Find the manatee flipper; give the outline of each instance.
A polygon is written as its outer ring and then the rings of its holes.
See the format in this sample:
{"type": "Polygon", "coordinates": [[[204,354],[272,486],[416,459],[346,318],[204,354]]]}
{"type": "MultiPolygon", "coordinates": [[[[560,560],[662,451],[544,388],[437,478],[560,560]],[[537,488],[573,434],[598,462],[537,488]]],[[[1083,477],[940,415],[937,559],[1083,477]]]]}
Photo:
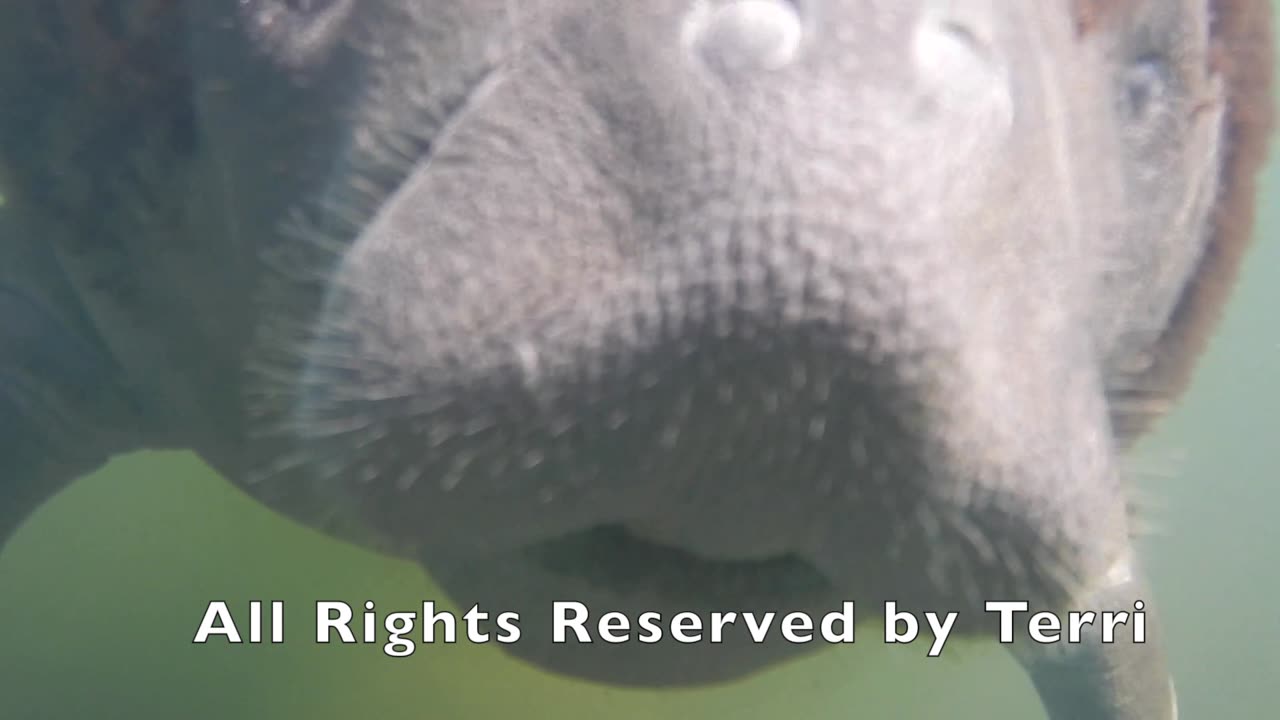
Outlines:
{"type": "Polygon", "coordinates": [[[1107,611],[1132,611],[1141,600],[1145,626],[1145,637],[1142,643],[1134,642],[1132,615],[1128,624],[1117,627],[1112,642],[1103,642],[1101,617],[1084,631],[1082,642],[1076,645],[1060,644],[1042,648],[1027,644],[1026,638],[1014,647],[1013,654],[1029,675],[1050,720],[1176,720],[1178,713],[1174,683],[1168,667],[1163,641],[1146,582],[1126,567],[1113,575],[1111,584],[1099,590],[1079,605],[1082,610],[1107,611]]]}
{"type": "Polygon", "coordinates": [[[40,244],[23,242],[11,228],[0,226],[0,373],[0,547],[36,509],[76,478],[98,467],[114,453],[130,449],[130,407],[118,383],[115,365],[78,312],[72,294],[62,281],[52,256],[40,244]]]}
{"type": "MultiPolygon", "coordinates": [[[[11,396],[11,388],[0,389],[0,492],[0,549],[25,521],[46,501],[56,494],[80,473],[76,464],[63,467],[49,461],[50,454],[47,445],[25,418],[25,410],[21,403],[11,396]]],[[[5,378],[0,384],[9,383],[5,378]]],[[[84,463],[85,471],[90,468],[84,463]]]]}

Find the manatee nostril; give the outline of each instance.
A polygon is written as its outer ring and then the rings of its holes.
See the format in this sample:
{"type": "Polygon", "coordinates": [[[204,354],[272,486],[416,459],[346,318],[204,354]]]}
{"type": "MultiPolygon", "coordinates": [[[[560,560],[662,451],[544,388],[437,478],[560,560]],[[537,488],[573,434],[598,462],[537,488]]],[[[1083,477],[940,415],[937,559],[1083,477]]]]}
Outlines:
{"type": "Polygon", "coordinates": [[[918,70],[927,75],[951,81],[969,76],[990,75],[997,67],[991,43],[979,29],[954,17],[940,16],[927,18],[920,24],[915,40],[915,60],[918,70]]]}
{"type": "Polygon", "coordinates": [[[917,27],[912,50],[914,63],[923,96],[930,99],[930,107],[940,110],[953,117],[956,112],[984,117],[995,122],[995,127],[1005,127],[1011,122],[1013,101],[1007,62],[994,37],[994,30],[984,19],[991,15],[981,11],[982,2],[948,3],[946,9],[927,13],[917,27]],[[971,3],[975,8],[971,13],[959,12],[971,3]]]}
{"type": "Polygon", "coordinates": [[[794,3],[783,0],[739,0],[710,9],[700,5],[687,19],[684,36],[686,47],[718,71],[729,73],[777,70],[791,63],[797,54],[803,34],[803,24],[794,3]]]}

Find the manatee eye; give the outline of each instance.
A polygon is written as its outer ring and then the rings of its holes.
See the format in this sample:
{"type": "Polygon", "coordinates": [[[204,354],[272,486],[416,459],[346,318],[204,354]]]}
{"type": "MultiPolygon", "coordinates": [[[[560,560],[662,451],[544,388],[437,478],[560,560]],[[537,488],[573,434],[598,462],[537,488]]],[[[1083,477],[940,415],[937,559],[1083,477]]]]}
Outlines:
{"type": "Polygon", "coordinates": [[[343,26],[356,0],[240,0],[240,12],[248,32],[261,47],[281,64],[292,69],[306,69],[321,62],[341,37],[343,26]]]}
{"type": "Polygon", "coordinates": [[[1170,67],[1164,60],[1158,57],[1145,57],[1132,64],[1124,71],[1122,79],[1122,111],[1131,124],[1137,127],[1145,127],[1160,117],[1168,110],[1170,83],[1170,67]]]}

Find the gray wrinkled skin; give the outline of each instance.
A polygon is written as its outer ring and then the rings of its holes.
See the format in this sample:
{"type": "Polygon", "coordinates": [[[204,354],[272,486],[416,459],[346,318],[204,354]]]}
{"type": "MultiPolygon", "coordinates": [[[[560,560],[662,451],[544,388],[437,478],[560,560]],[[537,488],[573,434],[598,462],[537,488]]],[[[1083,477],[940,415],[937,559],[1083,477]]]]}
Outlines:
{"type": "MultiPolygon", "coordinates": [[[[0,455],[6,484],[0,540],[48,496],[113,454],[141,447],[191,448],[274,510],[352,541],[419,560],[458,603],[546,618],[551,600],[576,599],[603,610],[835,610],[843,599],[961,612],[960,631],[980,633],[983,600],[1017,597],[1042,608],[1129,609],[1144,593],[1130,546],[1130,502],[1117,455],[1174,394],[1146,381],[1210,244],[1226,154],[1228,87],[1214,60],[1211,9],[1242,2],[1135,0],[1114,4],[1033,0],[647,0],[390,0],[150,2],[124,1],[0,9],[0,180],[13,201],[0,232],[0,455]]],[[[812,647],[727,640],[724,645],[553,645],[542,623],[525,622],[513,653],[545,668],[613,684],[668,686],[723,681],[765,668],[812,647]]],[[[1177,715],[1156,630],[1148,646],[1087,646],[1068,657],[1015,648],[1054,718],[1170,718],[1177,715]]]]}

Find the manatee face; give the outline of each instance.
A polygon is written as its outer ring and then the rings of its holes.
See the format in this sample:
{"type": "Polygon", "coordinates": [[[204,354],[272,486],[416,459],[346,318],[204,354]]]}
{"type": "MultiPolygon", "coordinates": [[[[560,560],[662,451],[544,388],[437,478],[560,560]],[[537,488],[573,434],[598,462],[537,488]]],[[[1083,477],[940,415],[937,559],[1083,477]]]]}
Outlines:
{"type": "MultiPolygon", "coordinates": [[[[263,241],[270,259],[250,368],[257,472],[246,476],[250,491],[286,512],[345,536],[417,558],[459,603],[547,619],[551,600],[577,599],[600,611],[835,609],[844,598],[959,611],[971,631],[987,598],[1013,596],[1058,609],[1085,600],[1129,554],[1128,501],[1116,454],[1176,389],[1179,363],[1194,353],[1197,275],[1223,232],[1214,208],[1231,186],[1232,77],[1216,54],[1240,3],[866,0],[698,2],[335,2],[245,2],[229,29],[217,4],[191,9],[194,97],[238,232],[263,241]]],[[[577,646],[551,644],[544,622],[524,622],[524,640],[508,649],[547,668],[608,682],[667,685],[730,679],[805,649],[779,644],[577,646]]]]}
{"type": "MultiPolygon", "coordinates": [[[[979,631],[984,600],[1014,597],[1051,609],[1131,600],[1130,502],[1118,455],[1180,391],[1230,286],[1247,238],[1269,119],[1270,9],[1265,0],[804,0],[447,0],[120,2],[0,8],[0,110],[0,154],[22,236],[49,238],[37,261],[83,304],[57,322],[92,339],[110,394],[63,408],[118,446],[191,447],[270,507],[336,535],[418,560],[461,606],[521,613],[523,641],[505,648],[543,668],[610,683],[667,687],[734,679],[815,647],[729,636],[723,645],[551,643],[549,603],[573,599],[603,611],[833,611],[845,600],[961,613],[957,632],[979,631]]],[[[1168,717],[1173,706],[1157,647],[1132,662],[1099,645],[1080,663],[1026,663],[1056,720],[1096,701],[1098,718],[1168,717]]],[[[32,281],[0,309],[0,339],[24,338],[17,312],[53,285],[32,281]]],[[[37,458],[18,489],[37,500],[61,487],[37,458]]],[[[0,538],[35,502],[26,498],[0,519],[0,538]]],[[[18,408],[0,419],[18,421],[20,439],[36,425],[18,408]]],[[[36,247],[5,239],[6,258],[36,247]]]]}

